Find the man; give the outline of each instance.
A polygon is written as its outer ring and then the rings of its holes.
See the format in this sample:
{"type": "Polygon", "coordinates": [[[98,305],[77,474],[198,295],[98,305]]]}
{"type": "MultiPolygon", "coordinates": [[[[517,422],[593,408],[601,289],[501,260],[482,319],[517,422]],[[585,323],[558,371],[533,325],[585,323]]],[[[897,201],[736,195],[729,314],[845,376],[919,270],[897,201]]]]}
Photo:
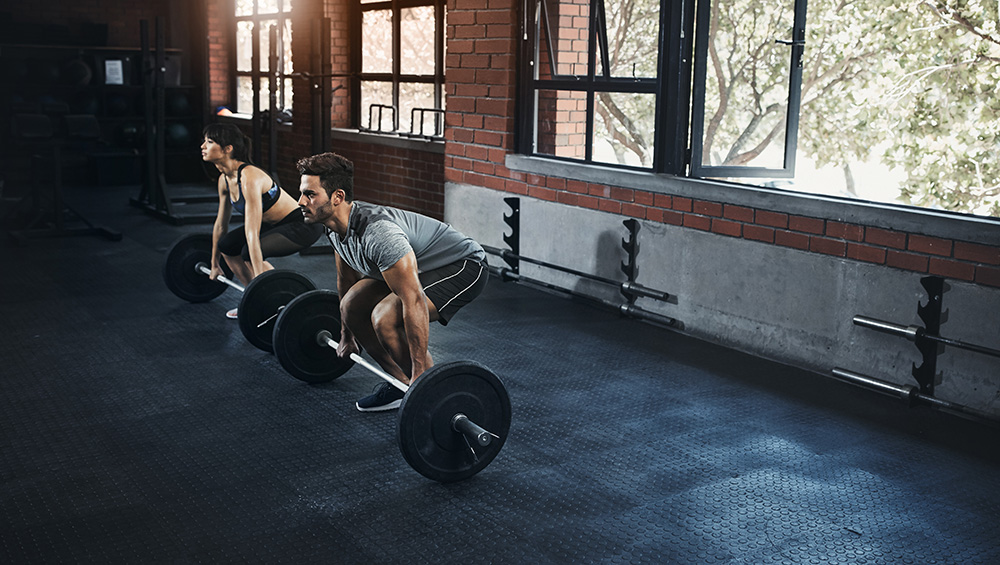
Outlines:
{"type": "MultiPolygon", "coordinates": [[[[341,156],[330,152],[300,159],[296,165],[301,176],[299,204],[306,222],[323,224],[335,253],[342,328],[337,355],[346,357],[363,347],[388,374],[408,384],[433,365],[428,349],[429,323],[435,321],[445,325],[457,311],[481,293],[489,276],[483,247],[445,223],[416,213],[353,200],[353,163],[341,156]]],[[[404,393],[384,381],[372,393],[356,402],[360,411],[391,410],[399,406],[404,393]]]]}

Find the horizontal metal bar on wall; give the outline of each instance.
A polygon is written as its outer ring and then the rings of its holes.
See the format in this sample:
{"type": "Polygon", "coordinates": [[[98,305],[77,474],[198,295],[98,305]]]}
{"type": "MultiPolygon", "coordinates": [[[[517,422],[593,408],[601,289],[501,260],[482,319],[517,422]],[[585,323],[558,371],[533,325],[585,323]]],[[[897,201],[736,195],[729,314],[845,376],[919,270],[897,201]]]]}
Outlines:
{"type": "Polygon", "coordinates": [[[617,311],[624,316],[635,318],[673,328],[682,329],[682,325],[678,320],[645,310],[628,303],[618,304],[614,302],[595,297],[550,283],[524,276],[507,268],[490,267],[490,273],[504,281],[516,281],[562,293],[580,299],[598,306],[617,311]]]}
{"type": "Polygon", "coordinates": [[[629,295],[650,298],[667,302],[670,298],[669,293],[646,287],[633,282],[626,281],[622,282],[547,262],[522,256],[509,251],[487,245],[483,245],[484,250],[505,259],[512,259],[549,268],[584,278],[617,287],[621,292],[629,295]]]}
{"type": "Polygon", "coordinates": [[[996,426],[1000,426],[1000,419],[967,406],[944,400],[920,392],[918,388],[910,385],[899,385],[841,368],[833,368],[831,374],[840,380],[871,390],[907,401],[911,406],[919,403],[954,413],[996,426]]]}

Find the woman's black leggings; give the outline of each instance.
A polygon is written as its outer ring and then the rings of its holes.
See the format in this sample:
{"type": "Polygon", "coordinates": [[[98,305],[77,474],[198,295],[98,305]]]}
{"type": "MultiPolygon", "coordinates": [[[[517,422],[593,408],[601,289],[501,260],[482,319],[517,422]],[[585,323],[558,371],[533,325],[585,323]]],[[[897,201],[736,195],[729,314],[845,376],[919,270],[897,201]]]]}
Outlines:
{"type": "MultiPolygon", "coordinates": [[[[260,233],[260,245],[263,258],[288,256],[310,246],[323,234],[323,227],[319,224],[306,224],[300,210],[296,209],[274,224],[262,222],[260,233]]],[[[244,226],[239,226],[231,231],[221,238],[218,245],[221,253],[228,256],[242,256],[244,261],[251,261],[244,226]]]]}

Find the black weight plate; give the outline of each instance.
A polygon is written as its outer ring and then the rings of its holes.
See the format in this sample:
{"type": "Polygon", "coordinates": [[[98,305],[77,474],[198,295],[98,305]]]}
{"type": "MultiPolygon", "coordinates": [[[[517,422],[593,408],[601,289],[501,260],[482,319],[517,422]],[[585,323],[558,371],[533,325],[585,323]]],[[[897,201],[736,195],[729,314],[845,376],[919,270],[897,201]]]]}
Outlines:
{"type": "MultiPolygon", "coordinates": [[[[192,303],[205,302],[213,299],[223,293],[227,288],[226,284],[211,279],[205,274],[195,269],[197,263],[205,263],[207,267],[211,265],[212,236],[208,234],[192,234],[179,239],[169,251],[163,267],[163,277],[168,288],[177,296],[192,303]]],[[[232,273],[224,266],[226,278],[232,278],[232,273]]]]}
{"type": "Polygon", "coordinates": [[[275,354],[282,367],[295,378],[312,383],[328,382],[342,375],[354,365],[353,360],[340,358],[335,350],[317,342],[316,335],[323,330],[328,330],[336,341],[340,336],[339,297],[336,292],[328,290],[314,290],[303,294],[290,301],[280,313],[275,323],[272,340],[275,354]]]}
{"type": "Polygon", "coordinates": [[[252,345],[267,352],[273,352],[272,342],[274,327],[279,310],[296,297],[317,288],[312,281],[302,274],[288,270],[271,270],[263,273],[252,280],[243,293],[238,310],[238,319],[241,332],[252,345]]]}
{"type": "Polygon", "coordinates": [[[499,452],[505,442],[511,422],[511,405],[507,391],[500,379],[486,367],[474,362],[453,362],[435,366],[420,376],[407,391],[400,406],[397,438],[402,455],[412,467],[427,478],[440,482],[455,482],[471,477],[487,466],[499,452]],[[464,414],[473,422],[497,436],[488,446],[482,447],[473,442],[476,459],[472,457],[464,436],[452,428],[452,418],[459,413],[464,414]]]}

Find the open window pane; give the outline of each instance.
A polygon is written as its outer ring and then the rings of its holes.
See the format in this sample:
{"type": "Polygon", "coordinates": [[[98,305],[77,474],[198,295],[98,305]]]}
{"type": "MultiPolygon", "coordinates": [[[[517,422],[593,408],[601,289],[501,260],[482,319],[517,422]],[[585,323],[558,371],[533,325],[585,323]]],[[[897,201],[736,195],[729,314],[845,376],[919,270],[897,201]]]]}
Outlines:
{"type": "Polygon", "coordinates": [[[374,10],[364,12],[362,16],[362,73],[392,73],[392,14],[390,10],[374,10]]]}
{"type": "Polygon", "coordinates": [[[713,19],[708,48],[712,60],[726,56],[728,64],[715,66],[707,75],[705,85],[705,103],[702,165],[713,166],[751,166],[778,168],[783,166],[785,125],[788,103],[789,58],[787,46],[775,43],[774,39],[789,37],[792,26],[792,12],[786,8],[750,0],[738,0],[734,2],[715,3],[718,16],[713,19]]]}
{"type": "Polygon", "coordinates": [[[595,103],[593,161],[647,168],[652,166],[655,125],[655,94],[615,93],[601,92],[596,95],[595,103]]]}
{"type": "Polygon", "coordinates": [[[435,66],[435,39],[436,35],[434,6],[421,6],[413,8],[405,8],[400,11],[400,19],[401,31],[400,35],[401,47],[400,58],[402,74],[411,75],[433,75],[435,66]]]}
{"type": "Polygon", "coordinates": [[[539,32],[541,40],[540,45],[544,46],[539,54],[538,78],[552,78],[553,74],[583,76],[588,75],[588,41],[590,17],[590,9],[589,0],[544,0],[542,4],[543,12],[539,32]]]}
{"type": "MultiPolygon", "coordinates": [[[[658,61],[660,6],[659,0],[608,0],[604,2],[609,70],[609,76],[615,77],[636,78],[641,77],[654,78],[658,75],[656,69],[658,61]]],[[[604,70],[599,68],[598,75],[604,70]]],[[[603,59],[599,55],[598,62],[603,59]]]]}
{"type": "Polygon", "coordinates": [[[801,60],[804,41],[805,0],[787,0],[779,4],[758,2],[754,0],[733,0],[700,6],[695,79],[696,92],[693,116],[692,175],[707,177],[789,176],[793,175],[801,83],[801,60]]]}
{"type": "Polygon", "coordinates": [[[361,97],[362,127],[378,131],[395,132],[394,113],[392,105],[392,83],[379,81],[361,81],[361,97]]]}
{"type": "Polygon", "coordinates": [[[540,154],[577,159],[584,159],[586,155],[587,99],[585,92],[552,90],[538,90],[536,97],[536,130],[535,151],[540,154]]]}

